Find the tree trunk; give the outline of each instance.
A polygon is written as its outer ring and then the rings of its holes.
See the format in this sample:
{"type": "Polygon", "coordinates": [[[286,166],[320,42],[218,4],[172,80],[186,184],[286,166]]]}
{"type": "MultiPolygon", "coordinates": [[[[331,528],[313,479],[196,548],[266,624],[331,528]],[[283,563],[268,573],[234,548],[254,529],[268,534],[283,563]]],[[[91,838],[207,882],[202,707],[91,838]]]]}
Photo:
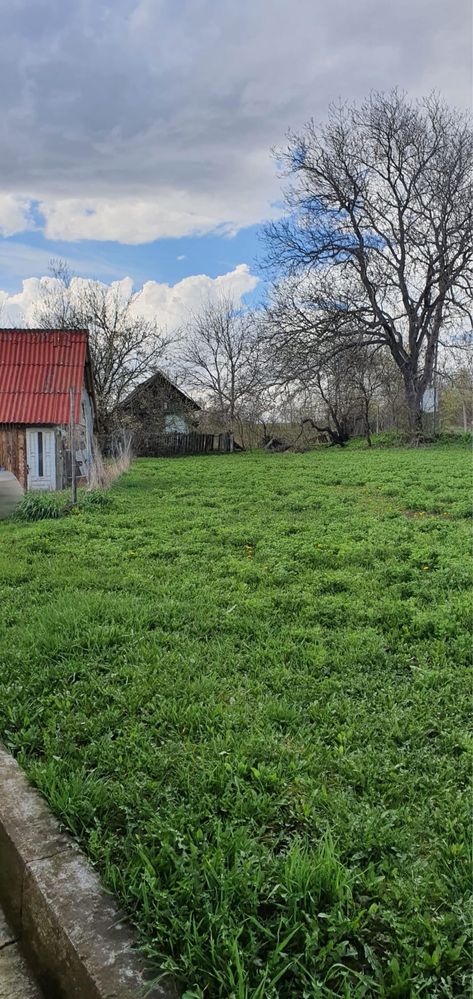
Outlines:
{"type": "Polygon", "coordinates": [[[372,445],[370,428],[369,415],[369,401],[365,399],[364,412],[365,435],[368,446],[371,447],[372,445]]]}
{"type": "Polygon", "coordinates": [[[306,418],[301,421],[301,434],[305,424],[308,423],[319,433],[324,433],[329,436],[331,443],[338,446],[343,447],[349,439],[349,435],[347,431],[345,431],[343,427],[337,425],[337,430],[333,430],[329,425],[323,426],[316,424],[312,418],[306,418]]]}
{"type": "Polygon", "coordinates": [[[404,376],[404,382],[410,434],[413,440],[422,437],[423,431],[422,406],[423,392],[419,390],[419,385],[409,371],[404,376]]]}

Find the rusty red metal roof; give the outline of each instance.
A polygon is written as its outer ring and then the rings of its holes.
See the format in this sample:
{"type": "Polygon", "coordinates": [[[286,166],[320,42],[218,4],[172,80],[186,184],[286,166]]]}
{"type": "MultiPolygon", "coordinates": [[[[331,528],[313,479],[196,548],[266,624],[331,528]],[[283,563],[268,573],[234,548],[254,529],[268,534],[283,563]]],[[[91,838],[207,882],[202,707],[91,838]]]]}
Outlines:
{"type": "Polygon", "coordinates": [[[39,424],[70,424],[70,388],[75,388],[75,421],[80,422],[80,409],[88,342],[88,331],[57,330],[0,329],[0,423],[39,424]]]}

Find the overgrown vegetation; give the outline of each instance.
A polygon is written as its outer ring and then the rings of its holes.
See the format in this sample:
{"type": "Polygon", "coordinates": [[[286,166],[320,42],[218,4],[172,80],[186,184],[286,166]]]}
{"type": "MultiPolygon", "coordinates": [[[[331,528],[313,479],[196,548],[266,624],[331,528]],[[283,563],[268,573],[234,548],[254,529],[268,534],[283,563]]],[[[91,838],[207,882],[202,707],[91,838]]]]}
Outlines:
{"type": "Polygon", "coordinates": [[[95,492],[99,490],[109,489],[114,482],[130,468],[132,458],[131,445],[129,441],[127,446],[123,447],[115,456],[110,456],[104,459],[99,451],[95,453],[90,478],[90,491],[95,492]]]}
{"type": "Polygon", "coordinates": [[[32,522],[45,520],[58,519],[72,513],[79,513],[90,508],[108,506],[111,502],[110,498],[104,490],[95,489],[90,491],[78,490],[77,505],[72,505],[69,491],[49,492],[27,492],[17,505],[12,515],[12,519],[19,521],[32,522]]]}
{"type": "Polygon", "coordinates": [[[301,455],[256,454],[139,462],[111,488],[111,506],[53,522],[0,525],[1,620],[0,625],[0,735],[95,862],[107,884],[125,904],[150,955],[175,973],[188,997],[255,999],[344,996],[443,997],[469,996],[468,899],[470,884],[468,811],[472,740],[467,733],[470,683],[469,455],[465,447],[441,446],[428,449],[328,450],[301,455]]]}
{"type": "Polygon", "coordinates": [[[49,519],[58,519],[64,515],[66,504],[66,492],[26,492],[14,510],[12,515],[15,520],[30,522],[49,519]]]}

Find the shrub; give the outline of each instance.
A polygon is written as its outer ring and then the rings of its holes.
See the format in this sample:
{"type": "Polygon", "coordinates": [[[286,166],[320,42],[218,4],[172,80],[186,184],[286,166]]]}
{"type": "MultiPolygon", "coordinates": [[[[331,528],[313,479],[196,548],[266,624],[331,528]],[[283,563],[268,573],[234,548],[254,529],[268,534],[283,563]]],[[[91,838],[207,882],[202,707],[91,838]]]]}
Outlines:
{"type": "Polygon", "coordinates": [[[30,492],[25,494],[12,515],[15,520],[31,522],[48,519],[57,519],[65,515],[67,511],[66,499],[64,493],[52,493],[30,492]]]}
{"type": "Polygon", "coordinates": [[[443,430],[435,435],[435,441],[441,443],[451,443],[460,444],[471,447],[473,443],[473,436],[472,432],[459,429],[453,429],[449,430],[443,430]]]}
{"type": "Polygon", "coordinates": [[[110,495],[103,490],[96,489],[89,491],[79,492],[78,497],[77,504],[80,509],[84,509],[100,507],[104,508],[109,506],[113,503],[110,495]]]}
{"type": "Polygon", "coordinates": [[[102,490],[87,491],[79,490],[76,508],[72,505],[68,491],[55,493],[27,492],[17,506],[12,516],[16,521],[31,522],[49,519],[57,519],[69,515],[72,511],[76,511],[109,507],[112,503],[111,497],[102,490]]]}

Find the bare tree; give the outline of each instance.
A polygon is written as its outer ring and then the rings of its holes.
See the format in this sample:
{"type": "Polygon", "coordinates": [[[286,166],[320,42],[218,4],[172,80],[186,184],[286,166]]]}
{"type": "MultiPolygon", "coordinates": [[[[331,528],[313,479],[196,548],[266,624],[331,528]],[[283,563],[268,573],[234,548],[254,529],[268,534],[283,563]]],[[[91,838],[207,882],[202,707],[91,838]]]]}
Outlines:
{"type": "Polygon", "coordinates": [[[371,426],[372,404],[383,383],[382,367],[375,355],[374,351],[365,348],[332,356],[325,364],[323,369],[316,370],[311,379],[305,385],[305,402],[300,403],[301,424],[303,428],[308,424],[319,433],[325,434],[333,444],[344,446],[351,436],[362,431],[371,447],[371,426]]]}
{"type": "Polygon", "coordinates": [[[402,376],[411,432],[418,435],[422,428],[422,397],[432,378],[440,336],[447,337],[451,331],[471,325],[471,298],[473,247],[472,176],[473,135],[465,119],[433,97],[414,104],[396,91],[387,95],[375,93],[361,106],[331,107],[326,126],[319,128],[311,121],[300,134],[290,135],[288,148],[281,156],[287,174],[294,179],[285,196],[289,215],[267,226],[268,263],[288,276],[274,296],[271,309],[274,347],[291,363],[303,364],[306,357],[325,360],[346,349],[351,351],[358,346],[387,346],[402,376]]]}
{"type": "Polygon", "coordinates": [[[390,366],[385,349],[366,349],[355,351],[348,375],[348,383],[355,398],[358,411],[357,416],[361,422],[368,446],[372,446],[371,435],[373,430],[372,423],[375,405],[379,414],[379,404],[383,400],[387,385],[387,373],[390,366]]]}
{"type": "Polygon", "coordinates": [[[437,372],[440,401],[440,414],[442,426],[448,427],[461,426],[465,432],[471,431],[473,424],[473,343],[472,338],[458,337],[447,349],[442,348],[438,361],[437,372]]]}
{"type": "Polygon", "coordinates": [[[97,281],[75,278],[62,260],[51,263],[51,279],[45,288],[35,316],[35,324],[43,328],[70,329],[87,329],[94,370],[99,426],[102,433],[108,433],[112,425],[116,407],[137,384],[155,370],[165,354],[170,341],[160,330],[155,321],[146,319],[139,314],[139,296],[118,283],[108,286],[97,281]]]}
{"type": "Polygon", "coordinates": [[[254,397],[262,381],[261,350],[261,339],[258,335],[256,316],[251,311],[239,308],[231,298],[222,297],[214,301],[208,301],[199,312],[192,315],[182,335],[183,346],[180,357],[182,380],[193,390],[198,392],[211,409],[216,410],[223,425],[233,435],[237,417],[245,403],[254,397]]]}

